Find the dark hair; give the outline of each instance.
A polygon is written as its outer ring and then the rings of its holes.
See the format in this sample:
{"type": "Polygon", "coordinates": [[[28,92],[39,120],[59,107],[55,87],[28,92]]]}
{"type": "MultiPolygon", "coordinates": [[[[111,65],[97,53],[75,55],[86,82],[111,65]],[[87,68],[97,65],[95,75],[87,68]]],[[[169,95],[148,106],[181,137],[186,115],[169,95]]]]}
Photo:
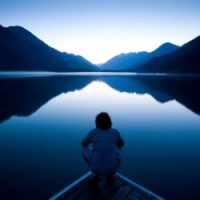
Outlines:
{"type": "Polygon", "coordinates": [[[96,128],[98,128],[104,130],[108,129],[112,127],[112,124],[110,116],[105,112],[103,112],[99,113],[96,117],[96,122],[95,120],[96,124],[96,128]]]}

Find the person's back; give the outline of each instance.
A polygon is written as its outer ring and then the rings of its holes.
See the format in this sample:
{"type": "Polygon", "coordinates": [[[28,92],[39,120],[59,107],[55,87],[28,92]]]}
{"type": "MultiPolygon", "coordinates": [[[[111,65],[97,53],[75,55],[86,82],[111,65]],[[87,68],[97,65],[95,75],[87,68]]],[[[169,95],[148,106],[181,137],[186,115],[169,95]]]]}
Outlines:
{"type": "Polygon", "coordinates": [[[108,114],[106,113],[100,113],[96,118],[96,128],[90,131],[87,136],[83,139],[82,144],[83,147],[88,147],[88,145],[92,144],[92,151],[87,150],[89,149],[83,148],[83,156],[86,161],[91,169],[93,173],[94,173],[99,176],[103,176],[114,175],[116,172],[119,166],[120,162],[119,148],[123,146],[124,142],[119,132],[115,129],[111,128],[112,124],[111,120],[108,114]]]}

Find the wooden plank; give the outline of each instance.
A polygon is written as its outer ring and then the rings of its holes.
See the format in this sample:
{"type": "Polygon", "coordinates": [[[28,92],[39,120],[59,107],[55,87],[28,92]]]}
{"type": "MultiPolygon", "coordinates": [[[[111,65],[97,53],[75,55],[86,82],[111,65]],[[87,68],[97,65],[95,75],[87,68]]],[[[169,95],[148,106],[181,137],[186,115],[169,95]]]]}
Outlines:
{"type": "Polygon", "coordinates": [[[117,174],[116,173],[117,177],[123,181],[124,181],[128,184],[134,188],[138,188],[138,190],[139,190],[145,194],[147,194],[147,196],[151,196],[155,198],[152,199],[159,200],[164,200],[164,199],[154,193],[147,189],[136,183],[124,176],[118,173],[117,174]]]}
{"type": "Polygon", "coordinates": [[[81,200],[90,199],[94,199],[95,197],[100,195],[103,190],[104,190],[106,186],[104,182],[104,180],[102,180],[96,184],[90,184],[90,188],[88,188],[88,190],[82,195],[77,199],[81,200]]]}
{"type": "Polygon", "coordinates": [[[107,200],[105,199],[110,199],[110,195],[111,196],[119,189],[122,184],[121,182],[117,180],[114,184],[111,185],[107,183],[105,179],[104,179],[98,184],[97,185],[95,189],[97,190],[90,191],[86,191],[88,192],[79,198],[81,200],[96,199],[94,200],[102,199],[107,200]]]}
{"type": "Polygon", "coordinates": [[[66,200],[64,199],[71,200],[76,200],[81,196],[87,192],[91,187],[88,181],[86,182],[85,183],[85,184],[79,186],[79,188],[78,186],[76,190],[71,191],[71,190],[65,193],[61,198],[57,199],[58,200],[66,200]]]}
{"type": "Polygon", "coordinates": [[[102,192],[96,199],[99,200],[103,200],[101,199],[108,200],[116,193],[116,191],[122,186],[122,182],[118,180],[116,180],[114,184],[107,184],[107,186],[102,192]]]}
{"type": "MultiPolygon", "coordinates": [[[[152,200],[152,197],[144,195],[141,200],[152,200]]],[[[153,200],[155,199],[154,197],[153,200]]]]}
{"type": "Polygon", "coordinates": [[[142,198],[143,194],[142,193],[138,191],[133,189],[128,195],[126,199],[125,197],[125,200],[140,200],[142,198]]]}
{"type": "Polygon", "coordinates": [[[120,186],[120,189],[117,191],[116,192],[112,197],[112,200],[121,200],[125,198],[129,193],[132,189],[130,186],[124,184],[121,188],[120,186]]]}
{"type": "Polygon", "coordinates": [[[85,180],[86,178],[90,176],[91,172],[89,172],[85,174],[75,181],[63,189],[55,195],[48,200],[57,200],[59,198],[68,191],[76,186],[81,182],[85,180]]]}

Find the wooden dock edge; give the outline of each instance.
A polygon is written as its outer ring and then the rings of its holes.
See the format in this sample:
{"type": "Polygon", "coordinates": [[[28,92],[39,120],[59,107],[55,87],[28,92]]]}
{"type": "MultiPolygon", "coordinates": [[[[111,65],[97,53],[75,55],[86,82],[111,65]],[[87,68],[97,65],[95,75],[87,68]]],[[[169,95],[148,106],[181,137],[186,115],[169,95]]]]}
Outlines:
{"type": "MultiPolygon", "coordinates": [[[[116,177],[120,179],[125,182],[131,186],[136,188],[144,193],[149,196],[151,196],[155,198],[155,200],[163,200],[165,199],[161,197],[147,189],[131,180],[124,176],[118,173],[116,173],[116,177]]],[[[60,197],[65,193],[71,189],[76,185],[83,181],[85,179],[90,176],[91,172],[88,172],[73,182],[69,185],[64,188],[59,192],[53,196],[48,199],[50,200],[56,200],[60,197]]]]}

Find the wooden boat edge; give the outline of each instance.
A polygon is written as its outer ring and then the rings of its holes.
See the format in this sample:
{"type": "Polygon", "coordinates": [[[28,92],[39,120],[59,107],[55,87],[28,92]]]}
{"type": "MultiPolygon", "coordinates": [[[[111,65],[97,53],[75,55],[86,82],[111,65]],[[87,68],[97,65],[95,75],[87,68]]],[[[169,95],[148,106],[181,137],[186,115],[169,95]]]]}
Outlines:
{"type": "MultiPolygon", "coordinates": [[[[149,196],[151,196],[155,198],[155,200],[163,200],[165,199],[147,189],[131,180],[124,176],[119,173],[116,173],[116,177],[127,183],[129,185],[136,188],[144,193],[149,196]]],[[[56,200],[63,195],[68,191],[73,188],[73,187],[77,185],[85,179],[89,177],[91,173],[90,171],[88,172],[82,176],[77,179],[73,182],[64,188],[59,192],[57,193],[53,196],[48,199],[50,200],[56,200]]]]}
{"type": "Polygon", "coordinates": [[[133,186],[133,187],[137,188],[141,191],[148,195],[149,196],[153,196],[153,197],[157,199],[155,200],[163,200],[165,199],[161,197],[147,189],[131,180],[124,176],[119,173],[116,173],[116,174],[118,178],[123,180],[124,181],[128,184],[133,186]]]}
{"type": "Polygon", "coordinates": [[[64,188],[59,192],[50,198],[48,199],[51,200],[56,200],[57,199],[65,193],[71,189],[76,185],[85,179],[90,176],[91,172],[88,172],[82,176],[81,177],[77,179],[73,182],[64,188]]]}

